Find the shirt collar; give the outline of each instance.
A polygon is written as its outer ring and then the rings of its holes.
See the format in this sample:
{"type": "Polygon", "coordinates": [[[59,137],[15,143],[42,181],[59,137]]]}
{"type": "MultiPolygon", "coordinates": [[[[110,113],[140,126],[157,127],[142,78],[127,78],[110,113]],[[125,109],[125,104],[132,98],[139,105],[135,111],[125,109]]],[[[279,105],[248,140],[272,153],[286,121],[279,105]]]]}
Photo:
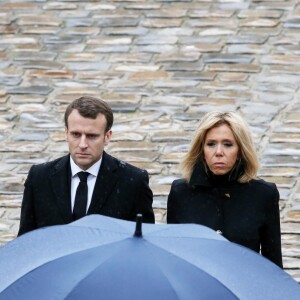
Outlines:
{"type": "MultiPolygon", "coordinates": [[[[89,168],[86,170],[84,171],[88,172],[94,176],[97,177],[97,176],[99,172],[102,160],[102,158],[99,160],[89,168]]],[[[70,162],[72,177],[73,177],[79,172],[83,171],[74,161],[70,155],[70,162]]]]}

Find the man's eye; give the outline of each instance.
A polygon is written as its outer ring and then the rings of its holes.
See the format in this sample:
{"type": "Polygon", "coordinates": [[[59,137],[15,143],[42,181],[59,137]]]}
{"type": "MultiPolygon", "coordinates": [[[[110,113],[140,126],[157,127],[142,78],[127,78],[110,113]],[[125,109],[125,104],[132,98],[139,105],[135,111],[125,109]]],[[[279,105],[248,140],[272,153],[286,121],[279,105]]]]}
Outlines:
{"type": "Polygon", "coordinates": [[[88,134],[87,137],[89,139],[96,139],[97,137],[97,135],[93,134],[88,134]]]}
{"type": "Polygon", "coordinates": [[[73,133],[72,131],[71,136],[75,138],[79,138],[80,137],[80,133],[74,132],[73,133]]]}

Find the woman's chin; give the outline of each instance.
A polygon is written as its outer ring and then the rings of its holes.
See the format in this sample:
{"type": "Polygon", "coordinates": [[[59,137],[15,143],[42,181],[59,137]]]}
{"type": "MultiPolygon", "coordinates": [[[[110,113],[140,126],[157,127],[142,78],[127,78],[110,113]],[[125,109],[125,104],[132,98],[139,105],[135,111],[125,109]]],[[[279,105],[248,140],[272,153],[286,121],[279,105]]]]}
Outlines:
{"type": "Polygon", "coordinates": [[[220,175],[224,175],[228,173],[228,171],[226,170],[222,170],[218,169],[220,170],[211,170],[213,174],[217,176],[220,175]]]}

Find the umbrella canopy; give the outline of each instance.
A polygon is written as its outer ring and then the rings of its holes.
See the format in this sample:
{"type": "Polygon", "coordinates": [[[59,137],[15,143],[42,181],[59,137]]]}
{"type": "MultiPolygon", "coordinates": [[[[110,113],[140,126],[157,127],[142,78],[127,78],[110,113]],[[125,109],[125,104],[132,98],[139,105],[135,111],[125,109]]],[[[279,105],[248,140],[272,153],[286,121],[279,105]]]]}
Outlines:
{"type": "Polygon", "coordinates": [[[0,299],[116,299],[189,299],[299,299],[300,285],[289,275],[274,264],[251,250],[230,242],[207,227],[189,224],[172,225],[162,224],[143,224],[143,234],[140,223],[129,222],[98,215],[90,215],[68,225],[53,226],[33,231],[19,237],[0,249],[0,299]]]}

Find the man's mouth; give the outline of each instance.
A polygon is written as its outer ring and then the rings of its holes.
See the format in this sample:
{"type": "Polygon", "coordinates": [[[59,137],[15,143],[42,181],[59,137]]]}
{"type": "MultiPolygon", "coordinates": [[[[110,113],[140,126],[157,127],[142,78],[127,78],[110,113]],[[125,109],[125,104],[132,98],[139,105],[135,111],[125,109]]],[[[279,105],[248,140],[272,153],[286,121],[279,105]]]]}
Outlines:
{"type": "Polygon", "coordinates": [[[91,156],[87,153],[77,153],[76,155],[80,157],[86,157],[91,156]]]}

